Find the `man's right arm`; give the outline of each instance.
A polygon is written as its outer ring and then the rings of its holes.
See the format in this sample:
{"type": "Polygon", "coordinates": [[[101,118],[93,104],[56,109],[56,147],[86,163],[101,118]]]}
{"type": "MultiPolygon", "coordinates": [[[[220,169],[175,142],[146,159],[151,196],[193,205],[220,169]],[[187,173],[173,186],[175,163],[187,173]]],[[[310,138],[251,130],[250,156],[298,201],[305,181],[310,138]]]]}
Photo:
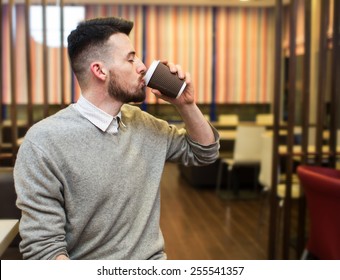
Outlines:
{"type": "Polygon", "coordinates": [[[17,195],[17,205],[22,213],[19,228],[22,240],[20,244],[20,250],[24,259],[52,259],[59,254],[66,251],[65,225],[66,221],[65,209],[63,209],[64,201],[61,181],[55,176],[58,172],[55,164],[44,153],[41,149],[26,139],[20,147],[14,169],[14,173],[15,187],[17,195]]]}

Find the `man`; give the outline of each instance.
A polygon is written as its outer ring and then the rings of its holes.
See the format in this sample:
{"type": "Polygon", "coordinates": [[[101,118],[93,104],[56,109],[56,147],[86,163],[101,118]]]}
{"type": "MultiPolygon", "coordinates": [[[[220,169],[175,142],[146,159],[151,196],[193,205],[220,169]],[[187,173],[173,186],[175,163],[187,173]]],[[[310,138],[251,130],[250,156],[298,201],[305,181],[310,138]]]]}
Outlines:
{"type": "Polygon", "coordinates": [[[217,158],[219,146],[217,133],[208,123],[194,102],[194,91],[189,74],[184,74],[181,67],[168,63],[169,69],[187,82],[186,89],[179,99],[169,99],[154,89],[153,93],[175,105],[187,128],[179,130],[127,103],[144,101],[145,95],[145,83],[143,78],[147,68],[137,56],[128,36],[134,23],[116,18],[85,20],[68,36],[68,50],[72,68],[77,78],[83,94],[78,102],[39,122],[29,130],[19,150],[14,172],[18,206],[22,211],[22,218],[20,222],[20,232],[22,239],[20,249],[25,259],[165,259],[164,242],[159,226],[160,210],[160,192],[159,185],[165,161],[179,162],[188,165],[200,165],[213,163],[217,158]]]}

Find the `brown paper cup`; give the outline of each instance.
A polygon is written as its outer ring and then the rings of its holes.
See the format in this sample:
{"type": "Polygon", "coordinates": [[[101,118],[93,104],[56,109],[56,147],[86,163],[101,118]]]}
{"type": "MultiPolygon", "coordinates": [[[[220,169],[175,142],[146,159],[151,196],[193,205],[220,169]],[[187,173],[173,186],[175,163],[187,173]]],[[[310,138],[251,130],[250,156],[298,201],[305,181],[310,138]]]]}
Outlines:
{"type": "Polygon", "coordinates": [[[148,87],[159,90],[162,94],[172,98],[179,98],[183,92],[186,86],[185,81],[180,79],[176,74],[170,72],[170,69],[166,65],[159,61],[153,61],[146,73],[145,78],[145,82],[148,87]]]}

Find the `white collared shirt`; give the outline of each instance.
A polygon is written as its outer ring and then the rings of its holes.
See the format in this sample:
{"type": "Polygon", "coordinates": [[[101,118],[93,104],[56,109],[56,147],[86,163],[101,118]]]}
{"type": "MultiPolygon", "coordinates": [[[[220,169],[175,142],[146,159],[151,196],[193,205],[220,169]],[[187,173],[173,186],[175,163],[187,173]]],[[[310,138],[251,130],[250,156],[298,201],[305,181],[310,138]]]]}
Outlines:
{"type": "Polygon", "coordinates": [[[101,130],[110,134],[117,134],[121,122],[124,127],[124,125],[121,120],[121,110],[116,116],[112,116],[100,109],[90,102],[84,97],[81,95],[77,102],[78,103],[73,104],[74,108],[76,108],[82,116],[83,116],[87,119],[93,124],[101,130]]]}

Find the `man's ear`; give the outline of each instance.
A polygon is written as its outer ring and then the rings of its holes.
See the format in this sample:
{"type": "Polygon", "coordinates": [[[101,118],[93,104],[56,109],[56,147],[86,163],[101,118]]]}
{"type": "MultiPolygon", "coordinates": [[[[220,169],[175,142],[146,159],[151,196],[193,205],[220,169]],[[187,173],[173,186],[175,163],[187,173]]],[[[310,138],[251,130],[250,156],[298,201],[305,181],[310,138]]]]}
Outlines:
{"type": "Polygon", "coordinates": [[[102,63],[98,62],[92,62],[90,66],[91,72],[99,79],[103,81],[105,81],[107,77],[107,71],[102,63]]]}

